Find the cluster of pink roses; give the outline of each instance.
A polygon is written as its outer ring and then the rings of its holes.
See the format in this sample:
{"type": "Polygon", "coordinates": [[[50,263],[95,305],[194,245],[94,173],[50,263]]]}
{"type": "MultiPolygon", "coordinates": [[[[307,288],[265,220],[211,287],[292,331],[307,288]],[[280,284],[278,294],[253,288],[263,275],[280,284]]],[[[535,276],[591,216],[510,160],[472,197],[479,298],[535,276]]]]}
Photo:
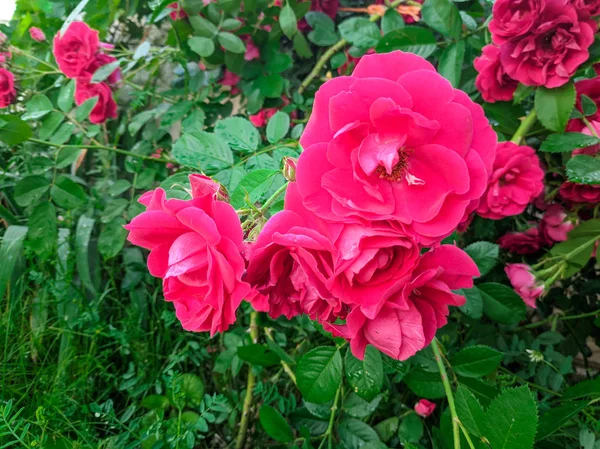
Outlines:
{"type": "MultiPolygon", "coordinates": [[[[5,108],[12,104],[16,98],[16,92],[14,74],[4,67],[3,67],[11,57],[11,52],[0,52],[0,108],[5,108]]],[[[4,45],[8,39],[6,35],[0,32],[0,46],[4,45]]]]}
{"type": "Polygon", "coordinates": [[[496,0],[493,9],[493,18],[489,25],[493,43],[484,48],[482,56],[475,59],[475,67],[479,73],[475,85],[481,93],[484,100],[490,102],[511,100],[519,82],[529,86],[559,87],[568,82],[579,66],[589,58],[589,48],[594,41],[597,23],[591,18],[600,14],[600,0],[496,0]]]}
{"type": "Polygon", "coordinates": [[[90,121],[95,124],[104,123],[108,118],[117,118],[117,105],[113,98],[111,87],[121,80],[121,72],[117,67],[107,78],[105,82],[96,83],[92,81],[93,74],[101,67],[115,62],[116,58],[103,52],[103,48],[112,48],[111,44],[104,44],[99,41],[99,33],[83,22],[72,22],[63,35],[58,32],[53,41],[53,51],[57,64],[66,77],[76,79],[75,100],[78,106],[91,98],[97,97],[97,102],[90,114],[90,121]]]}

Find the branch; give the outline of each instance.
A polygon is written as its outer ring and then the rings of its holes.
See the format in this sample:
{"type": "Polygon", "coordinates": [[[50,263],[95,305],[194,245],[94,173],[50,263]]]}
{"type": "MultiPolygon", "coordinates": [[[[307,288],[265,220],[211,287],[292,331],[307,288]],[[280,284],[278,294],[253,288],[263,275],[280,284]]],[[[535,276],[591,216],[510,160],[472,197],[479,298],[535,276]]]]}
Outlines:
{"type": "Polygon", "coordinates": [[[435,337],[431,344],[435,357],[436,362],[440,371],[441,377],[443,383],[447,398],[452,419],[452,424],[454,440],[454,449],[460,449],[460,422],[456,411],[453,394],[442,358],[441,352],[435,337]]]}

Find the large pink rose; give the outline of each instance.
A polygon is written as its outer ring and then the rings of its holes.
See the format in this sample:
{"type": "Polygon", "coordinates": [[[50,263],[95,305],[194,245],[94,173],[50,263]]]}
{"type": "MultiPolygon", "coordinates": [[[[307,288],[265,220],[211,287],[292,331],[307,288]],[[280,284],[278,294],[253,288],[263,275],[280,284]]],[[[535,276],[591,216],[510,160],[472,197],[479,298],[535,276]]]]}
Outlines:
{"type": "Polygon", "coordinates": [[[162,278],[165,299],[174,303],[177,316],[186,330],[195,331],[210,331],[211,335],[225,331],[235,320],[235,313],[241,302],[250,292],[250,286],[241,280],[246,265],[242,256],[243,234],[237,213],[230,205],[215,198],[220,186],[210,179],[200,175],[191,175],[192,199],[188,201],[176,199],[166,200],[164,191],[160,188],[145,194],[139,200],[148,209],[133,219],[126,227],[130,232],[128,239],[131,243],[150,250],[148,265],[151,275],[162,278]]]}
{"type": "Polygon", "coordinates": [[[475,81],[475,86],[481,94],[484,101],[492,103],[498,101],[508,101],[512,100],[515,91],[519,83],[508,76],[500,61],[500,49],[494,45],[488,45],[483,48],[481,57],[475,58],[474,67],[479,73],[475,81]]]}
{"type": "Polygon", "coordinates": [[[300,141],[304,149],[298,163],[298,188],[306,207],[325,219],[341,222],[364,223],[383,220],[391,221],[424,244],[433,244],[452,232],[484,193],[494,158],[496,138],[480,107],[438,74],[429,62],[417,55],[397,51],[385,54],[364,55],[351,76],[334,78],[323,85],[316,95],[312,114],[300,141]]]}
{"type": "Polygon", "coordinates": [[[60,69],[67,77],[72,78],[78,77],[83,73],[98,50],[99,42],[98,31],[91,29],[85,22],[72,22],[62,36],[60,32],[55,35],[53,46],[53,52],[57,63],[60,69]]]}
{"type": "Polygon", "coordinates": [[[538,19],[540,14],[545,6],[547,0],[496,0],[493,7],[493,17],[489,24],[489,28],[494,42],[499,45],[523,35],[530,31],[538,19]]]}
{"type": "Polygon", "coordinates": [[[4,68],[0,68],[0,108],[5,108],[13,103],[16,97],[16,91],[14,81],[14,76],[11,72],[4,68]]]}
{"type": "Polygon", "coordinates": [[[476,212],[482,217],[497,220],[502,218],[521,214],[527,206],[531,202],[543,191],[544,187],[543,181],[544,173],[534,149],[527,146],[519,146],[511,142],[503,142],[498,144],[494,164],[494,169],[486,193],[482,198],[476,212]]]}
{"type": "Polygon", "coordinates": [[[526,85],[533,86],[544,86],[548,88],[558,87],[568,82],[579,66],[589,58],[589,48],[594,41],[594,34],[597,27],[594,21],[579,21],[575,8],[566,0],[547,0],[547,4],[540,17],[537,25],[530,30],[528,34],[521,36],[517,39],[507,42],[501,46],[501,61],[508,75],[526,85]]]}
{"type": "Polygon", "coordinates": [[[330,280],[333,276],[337,253],[332,242],[342,229],[340,225],[325,222],[303,207],[295,184],[291,182],[288,186],[285,202],[285,209],[272,217],[261,231],[256,242],[251,247],[248,267],[245,279],[262,294],[268,296],[270,308],[269,313],[274,318],[283,315],[289,318],[304,313],[319,321],[332,320],[345,315],[341,301],[332,294],[329,287],[330,280]]]}
{"type": "Polygon", "coordinates": [[[451,245],[443,245],[429,251],[421,257],[409,280],[388,299],[373,318],[368,318],[358,306],[349,313],[345,324],[325,324],[325,328],[337,335],[349,340],[352,353],[358,358],[363,359],[366,346],[370,344],[396,360],[405,360],[428,345],[433,339],[438,328],[446,325],[449,312],[448,306],[459,306],[464,304],[465,299],[451,290],[473,287],[473,277],[480,275],[477,267],[465,252],[451,245]]]}
{"type": "Polygon", "coordinates": [[[89,77],[81,77],[76,79],[75,100],[76,104],[80,105],[89,99],[93,98],[97,98],[97,102],[90,114],[90,122],[96,124],[104,123],[108,118],[117,118],[117,105],[113,98],[111,89],[109,85],[105,83],[91,83],[91,78],[89,77]]]}
{"type": "Polygon", "coordinates": [[[505,267],[505,271],[512,285],[515,290],[527,305],[535,309],[536,307],[536,299],[540,297],[544,292],[545,288],[542,284],[538,284],[534,275],[531,271],[531,267],[525,264],[517,263],[515,264],[509,264],[505,267]]]}

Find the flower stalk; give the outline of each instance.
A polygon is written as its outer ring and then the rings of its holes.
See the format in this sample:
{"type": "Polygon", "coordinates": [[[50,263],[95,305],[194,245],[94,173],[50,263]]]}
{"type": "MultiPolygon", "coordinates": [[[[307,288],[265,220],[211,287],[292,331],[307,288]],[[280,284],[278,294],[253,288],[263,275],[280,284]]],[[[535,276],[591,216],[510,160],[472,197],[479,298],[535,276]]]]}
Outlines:
{"type": "Polygon", "coordinates": [[[440,371],[441,378],[443,383],[448,402],[452,420],[453,435],[454,443],[454,449],[460,449],[461,444],[460,439],[460,421],[457,414],[453,395],[444,363],[442,359],[442,355],[436,338],[434,338],[431,344],[434,354],[436,362],[440,371]]]}

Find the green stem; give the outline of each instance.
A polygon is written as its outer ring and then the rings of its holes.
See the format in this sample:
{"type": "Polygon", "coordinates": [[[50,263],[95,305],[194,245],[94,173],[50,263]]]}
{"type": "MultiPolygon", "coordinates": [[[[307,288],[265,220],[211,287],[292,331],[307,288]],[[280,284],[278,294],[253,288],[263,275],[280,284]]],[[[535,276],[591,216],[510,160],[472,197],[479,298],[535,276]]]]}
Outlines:
{"type": "Polygon", "coordinates": [[[591,317],[600,316],[600,310],[596,310],[596,311],[575,315],[568,316],[552,315],[543,320],[520,327],[515,330],[531,329],[539,327],[551,322],[554,320],[559,321],[567,321],[571,320],[587,318],[591,317]]]}
{"type": "Polygon", "coordinates": [[[19,48],[10,45],[9,50],[13,53],[18,54],[35,61],[53,70],[54,72],[61,73],[59,69],[55,66],[45,61],[40,59],[33,55],[19,48]]]}
{"type": "Polygon", "coordinates": [[[318,448],[321,449],[325,441],[331,441],[331,437],[333,433],[333,428],[335,420],[336,413],[338,408],[338,404],[341,392],[341,387],[337,389],[333,404],[331,408],[331,412],[329,421],[328,426],[326,431],[323,435],[323,439],[318,448]]]}
{"type": "Polygon", "coordinates": [[[505,374],[513,376],[514,379],[518,382],[526,384],[533,388],[537,389],[546,393],[552,394],[552,395],[560,397],[562,396],[560,393],[556,392],[544,387],[528,381],[520,378],[514,374],[514,373],[507,369],[503,367],[499,367],[499,371],[500,371],[505,374]]]}
{"type": "Polygon", "coordinates": [[[148,95],[153,96],[160,99],[165,102],[171,104],[176,104],[177,100],[172,99],[155,92],[151,92],[146,90],[142,87],[138,85],[127,80],[123,80],[124,84],[136,90],[147,94],[148,95]]]}
{"type": "Polygon", "coordinates": [[[268,210],[275,201],[286,191],[288,184],[287,182],[279,188],[262,206],[259,211],[263,214],[268,211],[268,210]]]}
{"type": "MultiPolygon", "coordinates": [[[[349,42],[344,39],[341,39],[327,50],[319,59],[311,71],[301,83],[297,93],[302,94],[310,84],[318,75],[327,62],[339,51],[346,46],[349,42]]],[[[405,0],[396,0],[389,5],[389,8],[394,8],[402,3],[406,3],[405,0]]],[[[378,15],[372,15],[369,20],[374,23],[382,17],[378,15]]]]}
{"type": "Polygon", "coordinates": [[[454,441],[454,449],[460,449],[460,422],[457,414],[452,391],[448,378],[445,366],[442,359],[442,355],[436,338],[435,337],[431,344],[435,357],[436,362],[440,371],[441,378],[443,383],[448,402],[451,415],[454,441]]]}
{"type": "Polygon", "coordinates": [[[512,142],[519,145],[521,141],[537,121],[537,115],[534,108],[529,113],[523,120],[515,133],[511,139],[511,143],[512,142]]]}
{"type": "Polygon", "coordinates": [[[475,449],[475,447],[471,438],[468,432],[464,426],[460,422],[460,429],[462,432],[470,448],[471,449],[475,449]]]}
{"type": "MultiPolygon", "coordinates": [[[[243,449],[249,424],[250,409],[252,405],[253,392],[256,381],[252,366],[249,364],[245,399],[244,399],[242,415],[235,448],[238,449],[243,449]]],[[[253,343],[257,343],[259,337],[258,316],[258,312],[253,311],[250,315],[250,335],[253,343]]]]}

